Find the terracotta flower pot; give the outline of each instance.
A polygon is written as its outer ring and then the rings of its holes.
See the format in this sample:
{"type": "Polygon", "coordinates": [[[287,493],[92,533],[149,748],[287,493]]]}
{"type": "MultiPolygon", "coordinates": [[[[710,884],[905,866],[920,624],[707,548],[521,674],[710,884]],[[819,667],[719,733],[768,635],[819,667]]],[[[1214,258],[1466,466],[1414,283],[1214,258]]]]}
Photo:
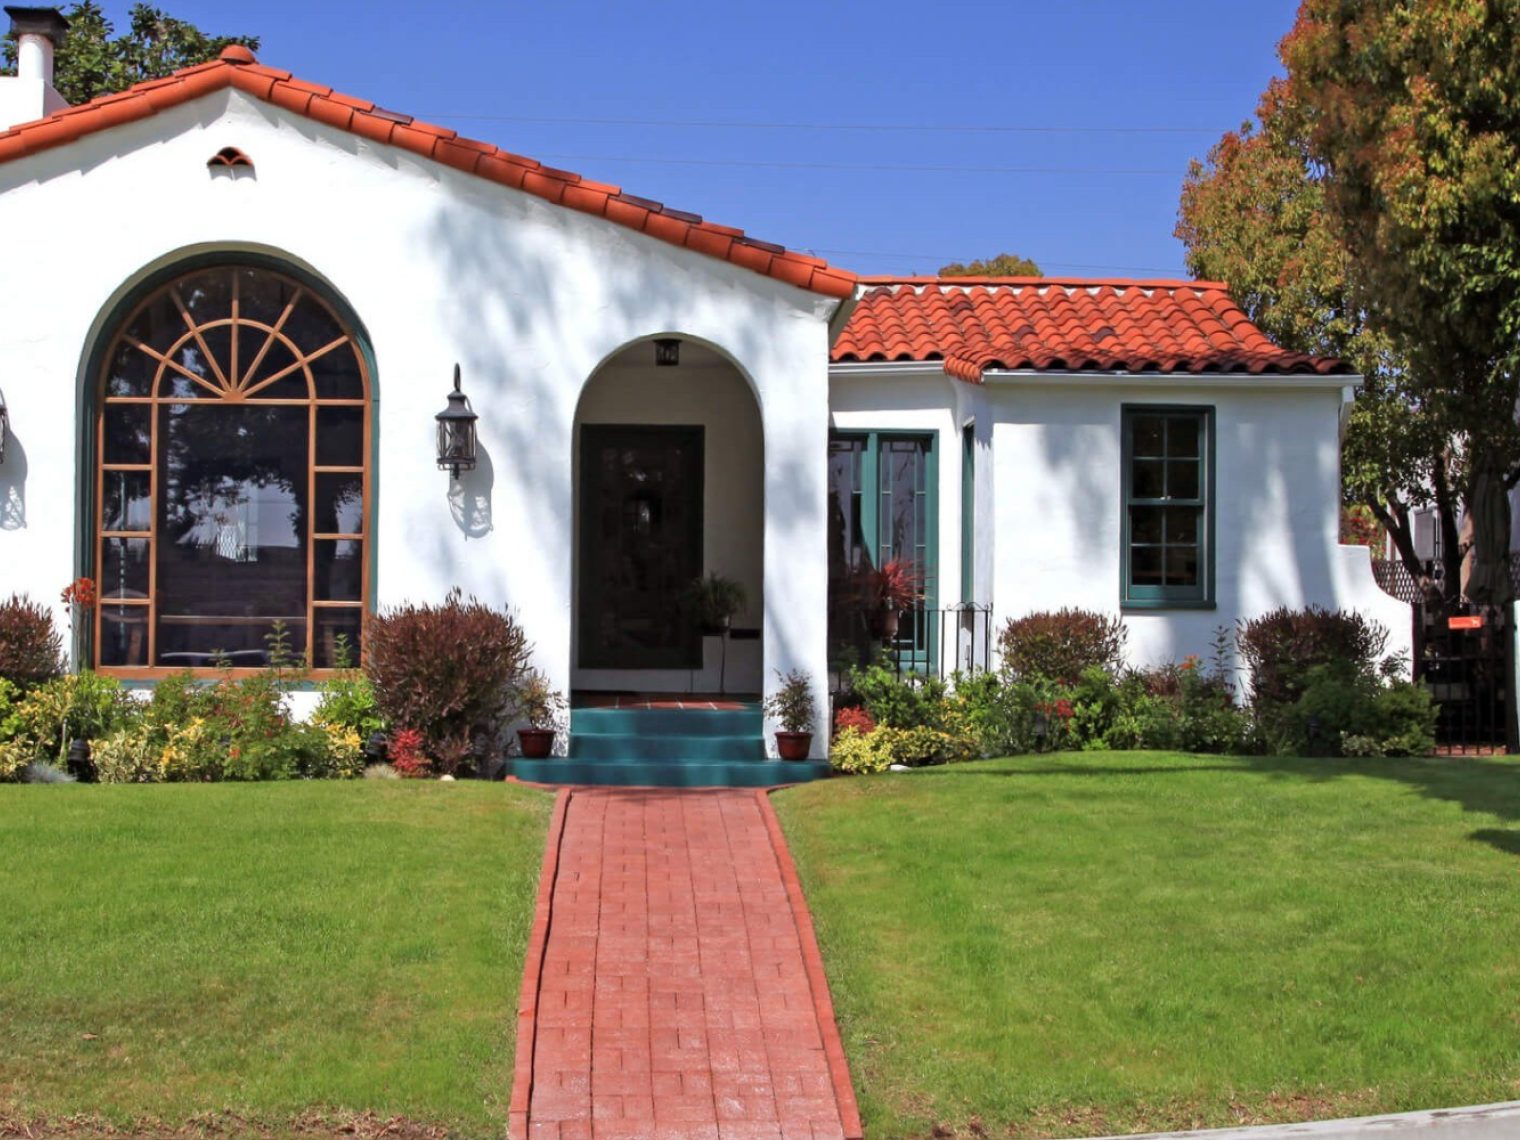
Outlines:
{"type": "Polygon", "coordinates": [[[778,753],[782,760],[791,761],[803,761],[807,760],[811,745],[812,733],[778,731],[775,735],[778,753]]]}
{"type": "Polygon", "coordinates": [[[556,734],[553,729],[521,728],[518,732],[522,756],[529,759],[541,759],[549,757],[556,734]]]}

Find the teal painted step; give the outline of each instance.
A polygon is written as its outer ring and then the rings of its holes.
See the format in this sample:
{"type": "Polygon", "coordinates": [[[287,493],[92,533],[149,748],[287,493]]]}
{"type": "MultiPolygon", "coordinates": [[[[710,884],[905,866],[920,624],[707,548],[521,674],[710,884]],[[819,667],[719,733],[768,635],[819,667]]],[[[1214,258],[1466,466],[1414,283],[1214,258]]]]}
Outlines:
{"type": "Polygon", "coordinates": [[[762,714],[758,708],[738,710],[613,709],[607,708],[578,708],[571,711],[572,738],[576,735],[698,736],[719,737],[761,736],[764,728],[762,714]]]}
{"type": "Polygon", "coordinates": [[[512,773],[517,779],[534,783],[656,787],[771,787],[823,778],[829,774],[827,761],[787,762],[776,760],[757,760],[733,762],[705,762],[618,761],[559,758],[529,760],[512,758],[512,773]]]}
{"type": "Polygon", "coordinates": [[[626,733],[572,733],[569,748],[571,758],[588,760],[757,761],[766,759],[763,741],[759,734],[736,736],[676,735],[657,735],[626,733]]]}

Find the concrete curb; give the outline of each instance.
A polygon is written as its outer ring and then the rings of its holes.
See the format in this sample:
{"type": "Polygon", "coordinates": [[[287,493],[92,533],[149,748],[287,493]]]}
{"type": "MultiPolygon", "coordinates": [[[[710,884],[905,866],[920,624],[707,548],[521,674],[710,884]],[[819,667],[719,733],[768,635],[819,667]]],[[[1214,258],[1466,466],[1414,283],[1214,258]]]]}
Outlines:
{"type": "Polygon", "coordinates": [[[1520,1135],[1520,1100],[1486,1105],[1334,1120],[1198,1131],[1185,1131],[1098,1138],[1102,1140],[1404,1140],[1411,1137],[1420,1140],[1513,1140],[1520,1135]]]}
{"type": "Polygon", "coordinates": [[[531,1097],[538,1000],[543,962],[552,917],[551,908],[566,817],[572,793],[568,788],[558,792],[547,837],[533,923],[526,951],[518,1008],[513,1083],[508,1115],[508,1140],[527,1140],[529,1133],[529,1110],[531,1097]]]}
{"type": "Polygon", "coordinates": [[[838,1028],[814,927],[797,871],[769,796],[770,789],[756,789],[756,795],[788,897],[796,926],[832,1082],[846,1140],[862,1140],[862,1126],[856,1098],[838,1028]]]}

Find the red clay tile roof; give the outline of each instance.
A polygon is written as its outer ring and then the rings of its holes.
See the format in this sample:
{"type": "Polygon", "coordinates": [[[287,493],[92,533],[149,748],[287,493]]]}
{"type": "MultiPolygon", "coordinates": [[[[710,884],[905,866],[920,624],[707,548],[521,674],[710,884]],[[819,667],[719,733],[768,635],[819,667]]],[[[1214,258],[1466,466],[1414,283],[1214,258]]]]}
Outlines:
{"type": "Polygon", "coordinates": [[[858,277],[823,260],[746,236],[744,232],[623,193],[619,187],[594,182],[421,121],[292,77],[291,73],[262,66],[245,46],[233,45],[223,50],[219,60],[189,68],[0,133],[0,163],[70,143],[88,134],[124,124],[229,87],[313,120],[403,149],[572,209],[601,217],[669,243],[715,257],[806,290],[838,298],[851,297],[858,277]]]}
{"type": "Polygon", "coordinates": [[[831,352],[834,362],[943,361],[946,374],[975,383],[987,369],[1053,371],[1114,371],[1156,373],[1348,374],[1353,370],[1339,360],[1289,352],[1274,345],[1231,299],[1223,283],[1204,281],[1075,280],[1034,278],[864,278],[860,282],[867,288],[831,352]]]}

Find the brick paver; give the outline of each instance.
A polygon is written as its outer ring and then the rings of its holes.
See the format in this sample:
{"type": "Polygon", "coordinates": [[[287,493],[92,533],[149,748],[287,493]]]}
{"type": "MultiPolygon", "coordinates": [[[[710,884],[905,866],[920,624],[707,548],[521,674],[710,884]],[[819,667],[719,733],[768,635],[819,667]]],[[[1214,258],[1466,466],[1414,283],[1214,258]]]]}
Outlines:
{"type": "Polygon", "coordinates": [[[536,1002],[527,1135],[558,1140],[792,1140],[845,1140],[847,1118],[859,1132],[853,1101],[842,1112],[833,1078],[844,1070],[826,994],[818,1001],[818,969],[808,970],[812,931],[800,931],[762,803],[752,791],[575,790],[566,810],[536,1002]]]}

